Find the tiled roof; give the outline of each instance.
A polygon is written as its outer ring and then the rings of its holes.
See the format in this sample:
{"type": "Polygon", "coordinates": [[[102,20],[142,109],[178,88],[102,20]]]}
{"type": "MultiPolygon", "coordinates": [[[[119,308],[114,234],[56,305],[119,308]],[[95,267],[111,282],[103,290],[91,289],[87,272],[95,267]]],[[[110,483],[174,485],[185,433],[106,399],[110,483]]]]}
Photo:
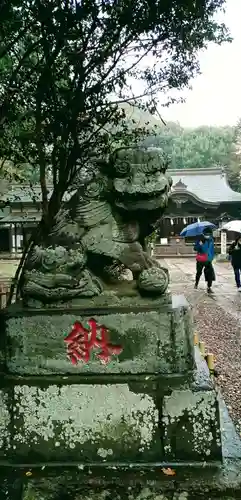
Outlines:
{"type": "MultiPolygon", "coordinates": [[[[191,194],[199,200],[209,203],[218,204],[222,202],[241,202],[241,194],[232,190],[228,183],[226,174],[222,168],[208,169],[195,169],[169,170],[168,172],[171,176],[173,180],[173,184],[172,193],[182,193],[187,192],[191,194]]],[[[15,203],[41,203],[41,191],[40,186],[35,186],[31,188],[29,185],[12,185],[11,190],[6,193],[2,199],[12,204],[15,203]]],[[[69,199],[73,193],[67,193],[64,197],[65,200],[69,199]]],[[[52,193],[52,186],[48,186],[49,196],[50,197],[52,193]]]]}
{"type": "MultiPolygon", "coordinates": [[[[5,193],[1,199],[6,202],[11,204],[16,203],[40,203],[42,198],[40,186],[36,186],[30,187],[29,185],[25,185],[12,185],[10,190],[5,193]]],[[[48,197],[50,198],[52,191],[52,186],[48,186],[48,197]]],[[[65,200],[69,199],[72,193],[66,193],[64,197],[65,200]]]]}
{"type": "Polygon", "coordinates": [[[23,213],[17,214],[9,214],[5,217],[3,217],[0,221],[1,224],[20,223],[24,223],[39,222],[41,219],[41,212],[32,215],[24,212],[23,213]]]}
{"type": "Polygon", "coordinates": [[[35,186],[31,188],[29,185],[19,184],[20,185],[15,185],[13,184],[10,188],[1,198],[3,201],[11,203],[29,203],[38,202],[38,204],[41,200],[41,190],[40,186],[35,186]]]}
{"type": "Polygon", "coordinates": [[[170,170],[169,173],[173,180],[173,184],[172,193],[183,193],[186,191],[200,200],[210,203],[233,202],[241,202],[241,194],[232,190],[228,183],[225,171],[221,168],[217,168],[213,169],[194,169],[170,170]]]}

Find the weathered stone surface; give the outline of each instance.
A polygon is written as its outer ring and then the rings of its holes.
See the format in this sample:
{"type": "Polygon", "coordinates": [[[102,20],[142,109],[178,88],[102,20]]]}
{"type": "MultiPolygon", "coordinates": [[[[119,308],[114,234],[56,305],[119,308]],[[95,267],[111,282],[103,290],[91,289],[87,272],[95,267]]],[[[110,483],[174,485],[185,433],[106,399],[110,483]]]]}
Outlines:
{"type": "MultiPolygon", "coordinates": [[[[134,385],[114,384],[105,387],[105,395],[100,384],[96,387],[91,384],[67,386],[47,386],[44,382],[41,388],[34,386],[18,385],[8,390],[8,400],[10,404],[12,391],[14,396],[10,410],[12,416],[11,427],[11,443],[14,447],[9,450],[8,460],[13,460],[13,468],[0,468],[0,473],[8,472],[12,483],[17,473],[25,483],[23,497],[15,493],[8,494],[11,484],[0,477],[5,492],[0,492],[0,499],[8,500],[96,500],[102,497],[106,500],[197,500],[232,500],[241,498],[241,448],[233,439],[234,428],[223,405],[221,407],[221,418],[222,439],[225,446],[225,459],[223,464],[217,467],[217,461],[209,463],[214,457],[209,454],[205,456],[200,468],[201,457],[199,452],[195,457],[199,462],[188,461],[184,453],[180,460],[169,460],[162,454],[163,440],[158,441],[158,431],[163,428],[158,421],[165,410],[158,412],[158,393],[151,391],[152,383],[147,391],[148,379],[144,390],[140,391],[140,383],[134,391],[134,385]],[[96,435],[96,429],[101,429],[97,435],[97,441],[88,442],[88,449],[86,453],[79,452],[86,437],[96,435]],[[107,429],[113,432],[112,448],[109,443],[101,441],[101,435],[107,429]],[[116,434],[116,428],[112,423],[121,418],[121,433],[116,434]],[[128,436],[124,429],[126,423],[133,424],[128,436]],[[144,452],[135,455],[135,451],[142,444],[144,452]],[[27,464],[19,469],[14,468],[16,463],[27,464]],[[94,465],[90,463],[94,453],[97,458],[94,465]],[[168,467],[172,468],[174,475],[168,475],[168,467]],[[108,408],[112,419],[105,416],[108,408]],[[104,420],[103,426],[98,418],[99,414],[104,420]],[[121,459],[117,443],[121,444],[121,459]],[[151,437],[157,440],[150,444],[151,437]],[[118,463],[115,453],[118,452],[118,463]],[[130,448],[131,440],[134,448],[130,448]],[[124,464],[120,466],[122,459],[124,464]]],[[[187,409],[197,417],[204,413],[198,400],[198,394],[212,392],[204,377],[197,375],[192,394],[184,386],[165,396],[165,405],[169,416],[173,414],[173,404],[175,399],[182,419],[187,409]],[[178,394],[183,392],[186,405],[178,394]],[[200,381],[200,389],[198,392],[198,381],[200,381]]],[[[170,422],[170,432],[176,433],[179,429],[174,422],[170,422]]],[[[176,443],[174,433],[172,442],[174,454],[176,443]]]]}
{"type": "Polygon", "coordinates": [[[159,413],[153,395],[133,393],[126,384],[100,385],[76,385],[59,387],[54,385],[44,388],[24,385],[14,387],[13,415],[14,431],[12,438],[13,448],[15,456],[31,459],[67,461],[74,460],[99,462],[128,461],[154,461],[161,458],[162,452],[158,427],[159,423],[159,413]]]}
{"type": "Polygon", "coordinates": [[[0,459],[5,457],[10,446],[10,413],[11,401],[10,401],[8,392],[5,390],[0,390],[0,459]]]}
{"type": "MultiPolygon", "coordinates": [[[[81,493],[77,494],[72,497],[73,500],[144,500],[220,500],[220,496],[207,495],[207,492],[204,497],[201,493],[188,494],[188,491],[180,491],[175,493],[171,492],[169,493],[167,492],[163,494],[160,492],[156,492],[149,488],[143,488],[141,492],[136,494],[131,491],[124,493],[120,492],[120,495],[112,490],[108,490],[104,489],[100,492],[100,491],[97,492],[88,488],[89,489],[81,493]]],[[[39,492],[31,489],[29,490],[25,489],[23,500],[61,500],[61,495],[53,497],[48,494],[44,497],[39,495],[39,492]]],[[[222,496],[222,500],[233,500],[240,497],[234,496],[229,496],[224,495],[226,496],[222,496]]]]}
{"type": "MultiPolygon", "coordinates": [[[[18,315],[8,313],[6,332],[2,359],[6,358],[8,374],[3,377],[0,394],[0,477],[2,463],[6,470],[22,477],[23,496],[6,495],[6,486],[1,500],[96,500],[212,500],[231,500],[241,498],[241,452],[234,435],[230,438],[230,422],[219,422],[218,399],[206,365],[193,345],[192,321],[187,303],[181,297],[174,297],[172,304],[142,299],[142,308],[137,302],[115,310],[102,307],[63,313],[59,310],[42,315],[38,312],[25,311],[18,315]],[[106,366],[93,356],[88,364],[74,366],[67,360],[64,339],[75,320],[85,322],[92,317],[109,328],[111,343],[124,346],[123,354],[106,366]],[[234,457],[228,467],[222,465],[220,426],[225,450],[224,457],[234,457]],[[195,371],[192,368],[195,353],[195,371]]],[[[221,414],[226,414],[222,406],[221,414]]]]}
{"type": "MultiPolygon", "coordinates": [[[[113,492],[113,488],[107,488],[97,491],[90,488],[83,488],[83,492],[75,492],[72,497],[73,500],[113,500],[111,499],[120,500],[194,500],[194,497],[189,495],[187,491],[171,492],[166,492],[164,493],[158,492],[149,487],[143,488],[131,488],[130,486],[129,491],[124,491],[119,488],[113,492]]],[[[60,500],[60,495],[56,496],[49,496],[49,490],[45,492],[47,496],[43,496],[43,489],[41,492],[41,488],[34,488],[32,484],[27,486],[24,492],[23,500],[44,500],[60,500]]],[[[227,497],[223,500],[229,500],[227,497]]],[[[208,500],[207,496],[205,500],[208,500]]]]}
{"type": "Polygon", "coordinates": [[[164,430],[164,452],[166,460],[197,460],[199,456],[199,460],[221,460],[222,455],[221,444],[221,438],[219,416],[217,395],[215,389],[207,391],[174,390],[171,395],[164,396],[163,403],[162,421],[164,430]]]}
{"type": "Polygon", "coordinates": [[[72,311],[61,313],[58,309],[54,314],[48,313],[41,315],[28,311],[11,315],[6,318],[6,367],[10,373],[31,375],[42,374],[52,374],[101,373],[105,374],[116,373],[124,374],[147,373],[169,374],[174,373],[187,373],[192,370],[194,361],[194,352],[190,313],[189,307],[184,297],[173,297],[172,303],[164,306],[162,302],[155,301],[155,304],[140,300],[139,306],[132,304],[129,298],[129,309],[116,308],[113,312],[96,307],[87,311],[72,311]],[[67,347],[64,340],[72,329],[74,323],[78,321],[85,326],[90,318],[94,318],[99,325],[103,325],[109,330],[109,340],[112,344],[121,346],[123,350],[119,355],[113,355],[111,362],[104,366],[96,356],[101,349],[94,349],[90,360],[87,364],[79,361],[77,365],[72,365],[67,355],[67,347]]]}
{"type": "Polygon", "coordinates": [[[2,442],[2,454],[8,457],[14,455],[16,459],[25,462],[29,460],[36,461],[77,460],[83,463],[91,462],[158,462],[162,460],[172,462],[177,460],[216,461],[221,459],[219,427],[219,420],[215,412],[217,399],[211,383],[200,375],[204,362],[200,362],[193,381],[178,383],[176,376],[170,379],[168,385],[164,384],[162,376],[154,377],[142,375],[128,381],[128,377],[118,376],[119,383],[113,380],[113,375],[106,379],[90,375],[78,380],[76,384],[71,383],[71,376],[56,377],[56,383],[49,385],[44,376],[39,378],[40,386],[36,385],[34,378],[22,379],[16,378],[16,384],[9,387],[7,397],[4,392],[5,409],[0,422],[0,427],[5,431],[11,413],[11,447],[8,439],[6,447],[2,442]]]}
{"type": "Polygon", "coordinates": [[[236,464],[235,470],[237,479],[233,477],[234,469],[228,465],[224,466],[221,470],[209,470],[203,471],[203,469],[197,468],[194,473],[190,472],[185,474],[181,472],[174,478],[169,478],[163,474],[161,470],[157,470],[151,475],[147,472],[134,470],[132,473],[128,470],[120,472],[118,470],[112,471],[109,476],[104,472],[101,476],[93,478],[88,469],[84,471],[82,477],[77,471],[67,475],[65,473],[44,479],[31,479],[26,485],[24,489],[23,500],[60,500],[64,498],[68,500],[178,500],[229,500],[240,499],[240,474],[238,470],[238,464],[236,464]]]}
{"type": "Polygon", "coordinates": [[[221,439],[220,439],[217,396],[213,389],[203,389],[198,391],[185,388],[186,384],[170,394],[170,387],[166,390],[161,385],[161,379],[152,380],[148,375],[145,381],[126,383],[110,383],[93,383],[93,377],[86,377],[87,384],[68,384],[68,377],[65,385],[52,385],[41,387],[34,385],[16,385],[13,389],[13,398],[10,409],[12,415],[11,452],[23,462],[27,459],[46,461],[58,460],[102,463],[131,462],[169,462],[194,460],[200,462],[221,461],[221,439]]]}
{"type": "Polygon", "coordinates": [[[0,473],[0,500],[22,500],[23,494],[22,492],[23,488],[22,481],[14,475],[12,470],[10,474],[4,475],[4,470],[1,466],[0,473]]]}

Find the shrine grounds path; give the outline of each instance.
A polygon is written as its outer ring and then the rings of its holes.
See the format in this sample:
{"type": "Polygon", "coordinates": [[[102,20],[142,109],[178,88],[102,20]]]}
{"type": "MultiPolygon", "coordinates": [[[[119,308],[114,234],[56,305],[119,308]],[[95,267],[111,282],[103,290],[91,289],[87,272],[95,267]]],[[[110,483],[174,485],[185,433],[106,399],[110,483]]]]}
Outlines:
{"type": "MultiPolygon", "coordinates": [[[[199,290],[194,290],[195,270],[195,258],[176,258],[164,259],[170,271],[171,283],[171,290],[175,293],[184,293],[190,302],[194,305],[201,300],[207,299],[206,292],[206,285],[202,277],[200,281],[199,290]]],[[[235,318],[241,322],[241,294],[236,291],[232,267],[228,261],[224,263],[214,263],[216,277],[216,281],[213,285],[214,297],[213,295],[212,300],[235,318]]]]}
{"type": "Polygon", "coordinates": [[[216,380],[220,387],[230,413],[235,423],[240,436],[241,436],[241,293],[236,291],[232,269],[229,263],[215,263],[216,281],[213,287],[214,295],[211,297],[207,295],[204,278],[201,278],[199,290],[194,290],[195,263],[195,259],[172,259],[164,259],[170,271],[171,279],[171,283],[170,288],[173,293],[180,294],[184,294],[193,308],[193,312],[195,328],[199,335],[200,339],[205,342],[207,352],[211,352],[214,354],[218,376],[216,380]]]}

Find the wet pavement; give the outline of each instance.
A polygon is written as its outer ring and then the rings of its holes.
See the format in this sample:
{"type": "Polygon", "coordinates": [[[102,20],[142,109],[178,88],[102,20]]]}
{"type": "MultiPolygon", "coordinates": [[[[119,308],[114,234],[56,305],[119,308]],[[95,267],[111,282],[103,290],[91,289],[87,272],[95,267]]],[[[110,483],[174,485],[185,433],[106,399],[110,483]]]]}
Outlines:
{"type": "Polygon", "coordinates": [[[0,279],[8,278],[7,279],[14,277],[16,271],[19,264],[19,260],[6,260],[0,259],[0,279]]]}
{"type": "Polygon", "coordinates": [[[216,276],[216,280],[213,284],[213,291],[214,293],[212,297],[208,297],[206,291],[206,284],[203,276],[201,278],[198,290],[194,290],[195,270],[196,263],[194,258],[171,258],[169,259],[165,259],[165,263],[168,267],[170,272],[171,284],[170,286],[173,293],[184,294],[193,306],[203,300],[214,300],[216,304],[222,307],[222,308],[236,319],[241,320],[241,294],[237,290],[234,279],[233,270],[229,262],[220,263],[214,263],[215,272],[216,276]]]}

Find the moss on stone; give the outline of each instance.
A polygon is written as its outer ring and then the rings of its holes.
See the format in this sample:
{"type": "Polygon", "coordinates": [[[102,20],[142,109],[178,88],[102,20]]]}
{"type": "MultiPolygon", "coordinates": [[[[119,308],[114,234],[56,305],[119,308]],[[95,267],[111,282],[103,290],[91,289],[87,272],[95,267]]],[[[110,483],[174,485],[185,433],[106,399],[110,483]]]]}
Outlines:
{"type": "MultiPolygon", "coordinates": [[[[222,500],[240,500],[240,491],[235,491],[229,492],[213,490],[211,485],[207,482],[206,486],[198,487],[194,487],[190,478],[190,485],[185,490],[176,482],[174,486],[166,477],[161,488],[161,480],[157,481],[151,486],[146,486],[138,484],[133,485],[133,480],[129,486],[121,481],[117,481],[115,485],[107,484],[100,486],[92,487],[93,479],[89,480],[91,485],[87,486],[86,481],[82,484],[76,480],[74,481],[64,482],[62,477],[57,477],[53,480],[45,479],[36,480],[25,486],[24,492],[22,500],[60,500],[63,498],[67,500],[222,500]],[[53,492],[53,483],[55,487],[55,496],[53,492]]],[[[198,477],[202,476],[201,470],[198,477]]]]}
{"type": "MultiPolygon", "coordinates": [[[[194,349],[191,342],[192,336],[192,330],[186,328],[186,317],[190,312],[187,305],[182,303],[173,306],[167,304],[161,308],[159,300],[155,306],[150,306],[150,302],[142,300],[137,308],[134,303],[129,301],[129,311],[123,311],[117,307],[115,311],[108,309],[109,313],[105,314],[100,307],[90,308],[86,312],[79,310],[63,311],[52,314],[36,314],[26,311],[26,314],[13,314],[6,318],[6,330],[8,350],[6,354],[8,370],[13,373],[32,375],[46,374],[107,373],[186,373],[193,368],[194,349]],[[80,362],[73,366],[67,356],[67,351],[64,339],[70,332],[74,323],[78,321],[85,326],[91,317],[95,319],[99,325],[105,325],[109,333],[109,341],[115,345],[120,345],[123,349],[119,356],[113,355],[110,363],[104,366],[96,356],[98,349],[94,351],[90,362],[86,363],[80,362]],[[151,310],[143,310],[144,305],[149,305],[151,310]]],[[[109,305],[113,304],[110,299],[109,305]]]]}
{"type": "Polygon", "coordinates": [[[8,394],[6,390],[0,390],[0,457],[5,457],[7,454],[10,444],[10,423],[11,421],[10,416],[10,412],[9,399],[8,394]]]}

